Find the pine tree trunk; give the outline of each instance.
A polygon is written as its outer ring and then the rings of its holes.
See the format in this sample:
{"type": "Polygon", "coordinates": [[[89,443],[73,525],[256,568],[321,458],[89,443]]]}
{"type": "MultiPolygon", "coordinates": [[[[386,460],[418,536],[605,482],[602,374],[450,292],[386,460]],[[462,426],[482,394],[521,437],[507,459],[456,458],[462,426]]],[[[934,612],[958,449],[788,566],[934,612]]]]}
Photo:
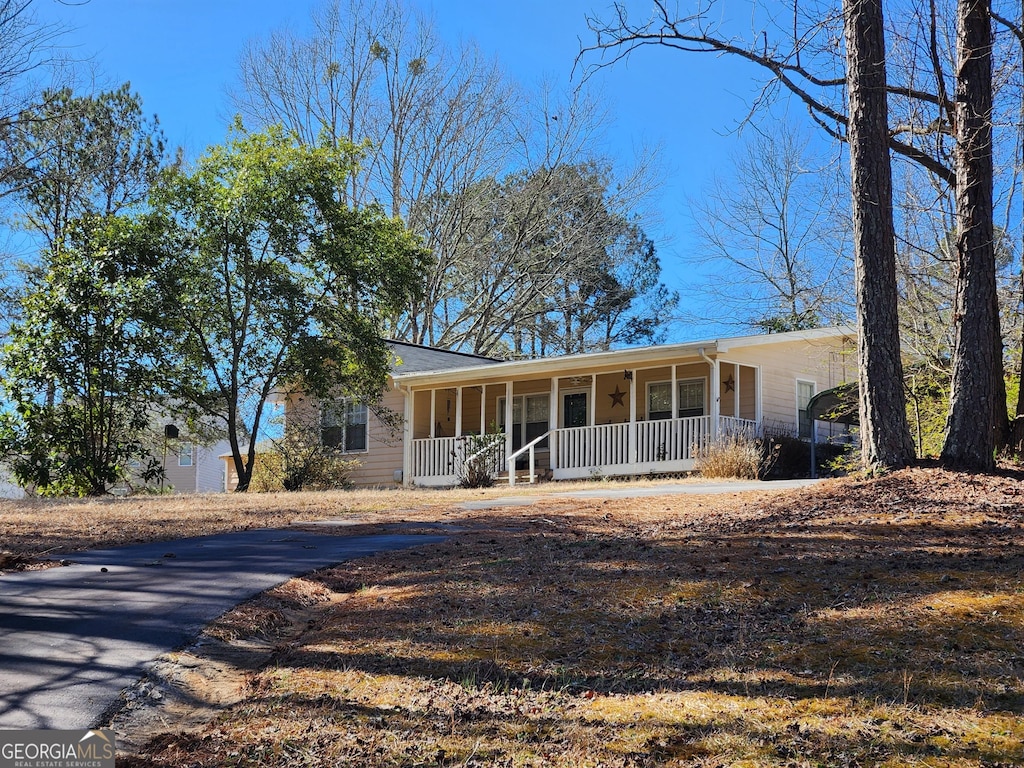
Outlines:
{"type": "Polygon", "coordinates": [[[997,414],[1006,410],[996,405],[1002,385],[1002,348],[997,307],[993,215],[992,101],[992,34],[988,0],[958,0],[957,12],[956,134],[957,267],[954,306],[954,338],[950,406],[942,458],[948,466],[983,471],[993,469],[997,436],[1005,435],[1005,425],[997,430],[997,414]]]}
{"type": "Polygon", "coordinates": [[[850,152],[853,209],[862,457],[866,469],[893,469],[905,466],[915,458],[908,426],[899,340],[891,170],[889,154],[884,32],[881,0],[844,0],[849,110],[848,137],[850,152]]]}

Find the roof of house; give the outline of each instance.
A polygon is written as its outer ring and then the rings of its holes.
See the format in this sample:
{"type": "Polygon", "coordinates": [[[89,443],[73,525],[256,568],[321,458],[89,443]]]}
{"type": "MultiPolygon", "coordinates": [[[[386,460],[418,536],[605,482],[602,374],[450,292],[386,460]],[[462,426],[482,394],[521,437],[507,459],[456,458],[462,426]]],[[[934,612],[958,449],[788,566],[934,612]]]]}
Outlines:
{"type": "Polygon", "coordinates": [[[510,361],[501,361],[464,355],[460,366],[453,357],[449,362],[456,363],[444,368],[395,369],[392,376],[398,381],[421,384],[435,383],[447,376],[466,378],[481,370],[481,364],[487,362],[490,374],[513,373],[543,373],[585,365],[626,365],[668,356],[694,355],[704,352],[710,355],[726,353],[732,349],[750,346],[779,344],[797,341],[822,341],[843,337],[856,337],[856,329],[850,325],[808,330],[712,339],[647,347],[638,347],[557,357],[510,361]]]}
{"type": "Polygon", "coordinates": [[[499,363],[503,361],[492,358],[474,354],[453,351],[396,340],[387,341],[396,359],[393,363],[392,371],[396,375],[464,368],[499,363]]]}

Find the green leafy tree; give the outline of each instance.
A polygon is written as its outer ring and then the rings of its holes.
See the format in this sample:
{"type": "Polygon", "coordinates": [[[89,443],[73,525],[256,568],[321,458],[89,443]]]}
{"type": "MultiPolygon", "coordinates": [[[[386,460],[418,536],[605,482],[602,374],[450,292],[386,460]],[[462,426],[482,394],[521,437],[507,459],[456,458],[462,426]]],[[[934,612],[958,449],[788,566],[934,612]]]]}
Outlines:
{"type": "Polygon", "coordinates": [[[179,349],[186,364],[201,375],[202,386],[177,392],[201,414],[224,426],[242,492],[249,487],[267,403],[272,394],[301,380],[309,391],[319,394],[342,390],[372,401],[380,397],[388,370],[388,352],[380,334],[381,322],[415,296],[428,255],[400,221],[386,216],[378,207],[350,208],[344,202],[345,184],[354,171],[356,152],[352,145],[334,140],[321,146],[305,145],[279,127],[250,134],[237,122],[226,144],[209,148],[194,172],[170,171],[154,195],[153,204],[166,216],[176,221],[188,244],[178,255],[174,267],[186,285],[178,306],[183,330],[179,349]]]}
{"type": "Polygon", "coordinates": [[[30,274],[20,302],[20,320],[12,326],[9,343],[4,348],[5,389],[13,409],[5,413],[0,431],[0,445],[19,483],[35,486],[41,494],[103,495],[113,484],[128,477],[137,461],[152,478],[158,466],[140,441],[153,407],[161,401],[176,373],[170,353],[173,328],[171,307],[176,291],[173,274],[165,269],[170,239],[160,222],[151,217],[133,221],[119,217],[94,217],[70,223],[66,242],[48,256],[46,269],[30,274]]]}

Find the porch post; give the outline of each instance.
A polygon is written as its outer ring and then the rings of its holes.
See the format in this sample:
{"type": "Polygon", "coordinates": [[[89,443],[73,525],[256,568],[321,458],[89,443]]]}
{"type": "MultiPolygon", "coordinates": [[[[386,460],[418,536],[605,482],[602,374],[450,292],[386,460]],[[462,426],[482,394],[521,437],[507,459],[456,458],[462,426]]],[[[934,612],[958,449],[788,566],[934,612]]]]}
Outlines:
{"type": "Polygon", "coordinates": [[[554,375],[551,379],[550,394],[549,419],[549,430],[551,433],[549,436],[549,467],[552,471],[557,468],[557,431],[559,423],[558,377],[554,375]]]}
{"type": "Polygon", "coordinates": [[[678,396],[677,373],[677,367],[674,363],[671,367],[671,419],[678,419],[678,396]]]}
{"type": "Polygon", "coordinates": [[[734,401],[733,414],[736,419],[739,419],[740,415],[740,365],[736,362],[734,365],[734,401]]]}
{"type": "Polygon", "coordinates": [[[719,431],[721,383],[720,382],[720,365],[717,359],[710,360],[711,397],[710,401],[712,422],[711,423],[711,439],[713,442],[718,439],[719,431]]]}
{"type": "Polygon", "coordinates": [[[509,484],[514,486],[515,480],[515,471],[514,464],[510,466],[506,460],[513,454],[513,386],[512,381],[506,381],[505,388],[505,447],[506,465],[509,475],[509,484]]]}
{"type": "Polygon", "coordinates": [[[634,367],[631,371],[629,382],[629,420],[630,424],[628,433],[629,445],[629,461],[634,464],[638,462],[638,439],[637,406],[636,387],[637,371],[634,367]]]}
{"type": "Polygon", "coordinates": [[[429,435],[431,439],[436,438],[436,389],[430,389],[431,396],[430,405],[430,430],[429,435]]]}
{"type": "Polygon", "coordinates": [[[597,382],[598,374],[594,373],[591,377],[591,394],[589,400],[589,426],[596,426],[596,410],[597,388],[597,382]]]}
{"type": "Polygon", "coordinates": [[[762,417],[762,383],[761,368],[758,366],[753,368],[754,380],[755,417],[758,433],[761,429],[762,417]]]}
{"type": "MultiPolygon", "coordinates": [[[[679,432],[684,430],[683,425],[677,421],[678,417],[678,395],[677,364],[671,364],[671,391],[670,396],[671,408],[670,421],[671,426],[672,446],[680,446],[679,432]]],[[[686,444],[684,431],[683,443],[679,448],[681,456],[689,457],[690,452],[690,446],[686,444]]]]}
{"type": "Polygon", "coordinates": [[[404,397],[403,448],[403,454],[402,485],[411,486],[414,479],[412,461],[412,441],[414,437],[413,427],[414,423],[414,395],[412,390],[400,387],[404,397]]]}
{"type": "Polygon", "coordinates": [[[487,385],[482,383],[481,388],[480,417],[480,428],[479,435],[486,435],[486,393],[487,385]]]}
{"type": "Polygon", "coordinates": [[[463,387],[460,386],[456,388],[456,407],[455,420],[456,420],[454,433],[456,438],[462,436],[463,399],[463,387]]]}

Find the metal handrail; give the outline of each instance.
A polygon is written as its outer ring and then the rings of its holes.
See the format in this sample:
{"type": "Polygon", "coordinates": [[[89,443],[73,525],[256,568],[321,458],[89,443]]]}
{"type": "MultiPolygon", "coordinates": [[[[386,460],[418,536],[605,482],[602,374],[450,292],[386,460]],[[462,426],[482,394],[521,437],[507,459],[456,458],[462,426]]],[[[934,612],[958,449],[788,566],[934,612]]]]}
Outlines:
{"type": "Polygon", "coordinates": [[[550,430],[522,447],[509,456],[506,460],[508,468],[509,485],[514,487],[515,481],[515,462],[517,458],[525,452],[529,450],[529,481],[532,485],[535,481],[535,446],[549,436],[553,430],[550,430]]]}

